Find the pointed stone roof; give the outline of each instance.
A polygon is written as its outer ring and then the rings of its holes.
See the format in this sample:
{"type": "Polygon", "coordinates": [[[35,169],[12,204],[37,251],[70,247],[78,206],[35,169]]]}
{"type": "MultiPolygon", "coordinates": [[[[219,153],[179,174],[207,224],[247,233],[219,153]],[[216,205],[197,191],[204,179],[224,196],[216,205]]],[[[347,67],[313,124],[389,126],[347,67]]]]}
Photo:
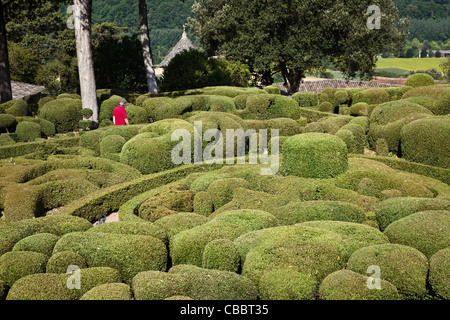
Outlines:
{"type": "Polygon", "coordinates": [[[159,67],[166,67],[173,58],[174,57],[179,53],[186,50],[193,49],[198,50],[198,47],[195,46],[187,36],[186,32],[186,28],[183,24],[183,33],[181,38],[179,41],[165,58],[159,65],[159,67]]]}
{"type": "Polygon", "coordinates": [[[37,94],[45,90],[45,87],[43,86],[36,85],[20,82],[15,81],[11,81],[12,94],[12,98],[15,99],[22,99],[27,96],[37,94]]]}

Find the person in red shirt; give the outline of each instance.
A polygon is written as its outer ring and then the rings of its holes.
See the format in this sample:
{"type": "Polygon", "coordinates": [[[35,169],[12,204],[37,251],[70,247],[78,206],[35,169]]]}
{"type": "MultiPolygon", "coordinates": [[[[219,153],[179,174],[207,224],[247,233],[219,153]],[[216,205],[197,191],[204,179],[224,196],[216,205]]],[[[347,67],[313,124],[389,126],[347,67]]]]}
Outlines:
{"type": "Polygon", "coordinates": [[[127,115],[125,109],[126,100],[122,100],[119,102],[119,106],[114,109],[113,115],[113,119],[114,123],[116,126],[125,125],[129,125],[129,120],[128,122],[127,115]]]}

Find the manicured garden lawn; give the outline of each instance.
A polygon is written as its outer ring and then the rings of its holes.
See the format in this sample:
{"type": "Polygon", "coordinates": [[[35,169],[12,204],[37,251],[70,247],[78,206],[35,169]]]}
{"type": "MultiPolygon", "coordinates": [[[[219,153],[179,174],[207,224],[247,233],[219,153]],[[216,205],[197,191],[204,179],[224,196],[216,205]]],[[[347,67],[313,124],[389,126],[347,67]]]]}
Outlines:
{"type": "Polygon", "coordinates": [[[392,68],[396,68],[413,71],[416,70],[426,70],[431,68],[435,68],[442,72],[441,64],[445,61],[445,59],[439,58],[390,58],[386,59],[378,59],[376,69],[392,68]]]}

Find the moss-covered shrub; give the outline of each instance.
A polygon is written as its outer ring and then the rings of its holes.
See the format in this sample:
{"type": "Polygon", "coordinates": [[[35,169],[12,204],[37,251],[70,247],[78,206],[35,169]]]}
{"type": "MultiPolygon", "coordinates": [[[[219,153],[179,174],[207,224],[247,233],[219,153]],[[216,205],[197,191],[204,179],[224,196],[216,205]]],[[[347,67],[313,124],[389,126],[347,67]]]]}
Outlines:
{"type": "MultiPolygon", "coordinates": [[[[108,267],[91,267],[89,268],[81,269],[74,272],[79,272],[79,288],[75,287],[76,288],[70,288],[69,292],[71,299],[76,300],[80,299],[83,295],[93,288],[104,284],[113,283],[121,283],[122,279],[118,271],[112,268],[108,267]]],[[[71,273],[60,274],[61,280],[68,285],[73,285],[76,279],[73,279],[74,273],[71,273]]]]}
{"type": "Polygon", "coordinates": [[[297,92],[291,97],[296,101],[297,101],[300,107],[314,107],[318,105],[319,99],[318,94],[317,94],[310,92],[297,92]]]}
{"type": "Polygon", "coordinates": [[[427,74],[423,73],[417,73],[408,77],[408,78],[405,84],[406,86],[417,87],[431,86],[435,84],[434,78],[431,76],[427,74]]]}
{"type": "Polygon", "coordinates": [[[324,300],[399,300],[400,296],[395,286],[386,280],[381,279],[381,289],[368,289],[367,282],[370,277],[348,270],[339,270],[328,275],[322,282],[319,288],[319,299],[324,300]]]}
{"type": "Polygon", "coordinates": [[[73,131],[77,131],[79,122],[83,117],[81,111],[82,109],[81,100],[71,99],[56,99],[47,103],[39,110],[39,114],[40,118],[47,120],[53,123],[55,127],[57,133],[65,133],[73,131]]]}
{"type": "Polygon", "coordinates": [[[272,215],[264,211],[243,209],[244,210],[234,210],[225,212],[206,223],[179,233],[174,236],[171,241],[170,250],[173,265],[184,264],[189,264],[202,266],[203,252],[207,244],[212,241],[218,239],[226,239],[233,240],[239,236],[247,232],[264,228],[271,227],[277,224],[277,219],[272,215]]]}
{"type": "Polygon", "coordinates": [[[48,257],[52,255],[54,245],[55,245],[59,238],[59,237],[53,234],[47,233],[43,233],[35,235],[29,236],[21,240],[15,244],[12,251],[29,251],[36,252],[44,254],[48,257]]]}
{"type": "Polygon", "coordinates": [[[60,274],[46,273],[40,273],[36,274],[32,274],[24,277],[16,281],[9,291],[7,296],[7,300],[71,300],[70,290],[67,287],[66,283],[63,282],[60,274]]]}
{"type": "Polygon", "coordinates": [[[383,244],[370,246],[359,249],[353,253],[348,262],[346,268],[361,274],[366,274],[368,266],[375,265],[379,267],[381,271],[381,275],[382,279],[387,280],[395,286],[401,294],[411,298],[423,298],[427,293],[428,259],[419,251],[411,247],[395,244],[383,244]]]}
{"type": "Polygon", "coordinates": [[[450,211],[446,210],[433,210],[431,211],[424,211],[415,213],[398,220],[388,225],[384,232],[392,243],[396,243],[406,245],[415,248],[425,254],[429,259],[434,254],[440,250],[450,246],[450,211]]]}
{"type": "Polygon", "coordinates": [[[288,268],[305,274],[319,281],[324,278],[328,274],[341,268],[344,261],[344,248],[342,242],[342,238],[337,234],[323,229],[319,229],[299,225],[287,226],[268,228],[248,233],[234,241],[245,261],[242,268],[242,274],[250,279],[257,285],[266,271],[288,268]]]}
{"type": "Polygon", "coordinates": [[[205,247],[203,254],[202,263],[202,267],[206,269],[214,269],[233,272],[238,272],[240,267],[240,255],[236,247],[232,241],[228,239],[217,239],[208,243],[205,247]]]}
{"type": "Polygon", "coordinates": [[[23,122],[18,123],[15,133],[17,134],[17,137],[18,141],[23,142],[29,142],[41,137],[41,127],[39,124],[32,122],[27,121],[23,121],[23,122]]]}
{"type": "Polygon", "coordinates": [[[434,293],[441,298],[448,300],[450,299],[450,281],[448,281],[450,277],[450,248],[440,250],[431,257],[430,262],[429,282],[434,293]]]}
{"type": "Polygon", "coordinates": [[[414,213],[432,210],[450,210],[450,200],[427,198],[400,197],[388,199],[376,205],[375,212],[379,227],[382,231],[391,223],[414,213]]]}
{"type": "Polygon", "coordinates": [[[372,245],[385,244],[389,242],[388,238],[381,232],[377,229],[367,225],[358,223],[335,221],[311,221],[300,224],[303,226],[321,229],[330,231],[338,235],[342,238],[345,252],[344,256],[344,260],[347,260],[351,255],[354,252],[360,248],[372,245]]]}
{"type": "Polygon", "coordinates": [[[450,168],[450,149],[446,142],[450,141],[450,117],[430,117],[411,122],[403,127],[401,131],[401,146],[403,157],[408,160],[425,164],[447,168],[450,168]]]}
{"type": "Polygon", "coordinates": [[[47,273],[52,273],[61,274],[66,273],[70,266],[76,266],[80,268],[80,269],[87,268],[87,265],[85,260],[82,256],[75,252],[69,251],[63,251],[55,253],[51,256],[47,263],[46,270],[47,273]]]}
{"type": "Polygon", "coordinates": [[[315,300],[317,284],[316,280],[310,276],[288,268],[282,268],[284,269],[271,270],[264,273],[259,282],[258,286],[260,299],[265,300],[315,300]]]}
{"type": "Polygon", "coordinates": [[[11,130],[13,130],[16,124],[16,119],[13,115],[7,114],[0,114],[0,132],[8,132],[11,130]]]}
{"type": "Polygon", "coordinates": [[[36,252],[26,251],[15,251],[6,253],[0,256],[0,280],[4,281],[10,288],[17,280],[23,277],[31,274],[40,273],[44,273],[47,262],[48,257],[44,254],[36,252]]]}
{"type": "Polygon", "coordinates": [[[9,114],[16,117],[27,116],[28,114],[28,105],[26,101],[24,100],[11,100],[1,105],[2,108],[6,114],[9,114]]]}
{"type": "Polygon", "coordinates": [[[365,219],[365,213],[361,208],[353,204],[344,202],[334,201],[326,201],[318,200],[316,201],[294,202],[287,205],[280,207],[274,214],[282,224],[289,225],[307,221],[320,220],[326,220],[345,221],[362,223],[365,219]]]}
{"type": "Polygon", "coordinates": [[[379,105],[379,106],[374,109],[370,117],[370,127],[368,135],[369,143],[372,149],[375,149],[378,139],[385,139],[388,143],[390,151],[397,154],[400,149],[401,129],[402,131],[403,126],[415,120],[432,115],[432,112],[425,108],[419,105],[404,101],[394,101],[379,105]]]}
{"type": "Polygon", "coordinates": [[[86,292],[79,300],[97,300],[95,301],[102,300],[133,300],[130,286],[126,284],[122,283],[107,283],[95,287],[86,292]]]}
{"type": "Polygon", "coordinates": [[[334,177],[346,171],[348,167],[348,156],[346,143],[339,138],[330,134],[312,133],[305,133],[288,138],[283,144],[283,160],[281,164],[280,172],[284,175],[292,175],[309,178],[329,178],[334,177]]]}
{"type": "Polygon", "coordinates": [[[167,251],[164,243],[160,240],[150,236],[115,234],[89,232],[81,233],[77,232],[63,236],[57,243],[54,249],[54,253],[62,251],[73,251],[78,253],[85,258],[89,267],[99,267],[103,266],[117,269],[125,282],[130,283],[134,275],[143,270],[156,270],[165,271],[167,260],[167,251]]]}

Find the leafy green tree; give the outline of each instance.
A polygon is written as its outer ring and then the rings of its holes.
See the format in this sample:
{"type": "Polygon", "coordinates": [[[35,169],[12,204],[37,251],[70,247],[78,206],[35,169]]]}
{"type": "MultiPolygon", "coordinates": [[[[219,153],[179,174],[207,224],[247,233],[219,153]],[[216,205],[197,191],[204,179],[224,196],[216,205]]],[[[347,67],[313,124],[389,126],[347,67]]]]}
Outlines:
{"type": "Polygon", "coordinates": [[[280,71],[291,94],[297,91],[301,80],[308,71],[322,68],[322,59],[328,57],[335,61],[337,67],[349,77],[359,76],[361,78],[371,75],[376,64],[376,56],[385,49],[397,48],[407,38],[396,25],[400,22],[397,9],[391,0],[350,0],[291,0],[287,1],[267,0],[263,2],[255,0],[200,0],[193,9],[196,18],[191,20],[190,24],[198,38],[201,45],[209,54],[221,54],[232,60],[248,63],[253,70],[261,74],[267,74],[275,65],[280,71]],[[369,5],[378,5],[382,10],[381,29],[371,29],[366,25],[371,14],[366,14],[369,5]]]}

